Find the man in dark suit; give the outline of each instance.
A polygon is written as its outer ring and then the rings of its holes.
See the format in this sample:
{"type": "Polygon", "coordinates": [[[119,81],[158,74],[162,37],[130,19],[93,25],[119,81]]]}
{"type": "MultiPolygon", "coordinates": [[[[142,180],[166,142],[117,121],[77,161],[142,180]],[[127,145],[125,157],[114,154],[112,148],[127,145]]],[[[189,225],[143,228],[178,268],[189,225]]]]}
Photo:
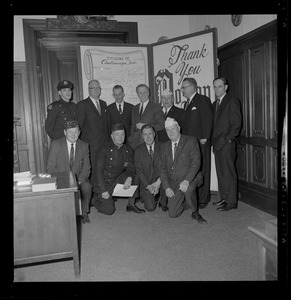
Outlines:
{"type": "Polygon", "coordinates": [[[158,166],[160,153],[160,143],[155,141],[155,131],[151,125],[147,125],[147,124],[142,126],[141,132],[144,143],[136,147],[134,154],[134,160],[136,171],[138,177],[140,182],[139,187],[140,196],[144,202],[144,206],[147,211],[154,211],[156,208],[158,202],[160,207],[161,207],[163,211],[167,211],[166,201],[167,201],[164,190],[161,185],[161,180],[159,174],[159,170],[158,166]],[[160,201],[158,201],[160,197],[160,201]]]}
{"type": "Polygon", "coordinates": [[[238,99],[227,94],[228,84],[227,79],[220,77],[213,80],[214,89],[217,99],[213,104],[213,108],[215,112],[214,119],[214,126],[212,140],[213,150],[215,157],[215,162],[218,181],[218,187],[221,200],[217,202],[213,202],[213,204],[218,206],[217,210],[226,211],[237,208],[238,197],[237,192],[237,176],[235,164],[236,152],[236,139],[240,132],[242,124],[242,118],[240,102],[238,99]]]}
{"type": "MultiPolygon", "coordinates": [[[[174,105],[174,98],[173,94],[169,89],[165,89],[162,93],[161,98],[162,109],[164,114],[164,119],[166,120],[167,116],[168,117],[175,119],[178,123],[178,124],[182,124],[183,113],[184,111],[180,108],[174,105]]],[[[167,134],[165,129],[164,129],[158,132],[158,141],[162,143],[163,143],[169,140],[169,138],[167,134]]],[[[181,128],[181,132],[183,135],[183,128],[181,128]]]]}
{"type": "Polygon", "coordinates": [[[109,124],[108,128],[112,128],[112,125],[120,123],[124,125],[125,127],[126,140],[127,142],[129,135],[130,137],[131,121],[131,116],[133,105],[124,101],[124,96],[125,96],[123,87],[120,85],[115,85],[113,88],[113,97],[114,97],[116,101],[108,106],[107,108],[108,116],[108,124],[109,124]]]}
{"type": "Polygon", "coordinates": [[[199,172],[200,166],[200,160],[201,156],[198,141],[195,137],[181,135],[179,125],[173,118],[167,118],[165,122],[165,127],[170,140],[161,145],[160,163],[159,164],[160,176],[164,190],[168,199],[168,211],[170,217],[179,217],[185,209],[192,209],[191,218],[202,224],[207,224],[206,220],[200,215],[195,191],[198,186],[202,184],[203,180],[201,172],[199,172]]]}
{"type": "Polygon", "coordinates": [[[181,88],[183,95],[188,99],[185,106],[185,110],[182,125],[183,134],[195,137],[199,142],[201,153],[201,170],[205,181],[198,191],[198,196],[199,208],[204,208],[208,205],[211,196],[210,191],[211,154],[211,137],[213,126],[213,110],[211,100],[205,96],[197,93],[197,83],[195,79],[188,77],[183,80],[181,88]]]}
{"type": "Polygon", "coordinates": [[[141,129],[144,124],[149,124],[154,127],[156,132],[160,131],[160,130],[164,129],[164,124],[165,122],[162,110],[160,104],[152,102],[149,98],[150,92],[149,88],[146,84],[141,84],[136,87],[136,91],[139,98],[140,99],[140,103],[134,106],[132,110],[131,121],[131,132],[130,136],[128,140],[130,146],[134,149],[139,145],[144,142],[141,136],[141,129]]]}
{"type": "Polygon", "coordinates": [[[88,87],[89,97],[82,101],[78,102],[76,109],[76,119],[80,126],[82,131],[80,137],[84,141],[88,143],[90,148],[90,156],[92,169],[91,182],[95,191],[97,188],[97,182],[95,177],[96,171],[96,158],[98,151],[102,148],[103,144],[109,140],[108,126],[107,111],[107,106],[106,102],[100,99],[101,91],[101,86],[98,80],[93,79],[88,83],[88,87]]]}
{"type": "Polygon", "coordinates": [[[81,194],[82,214],[83,212],[82,222],[85,223],[91,222],[88,215],[89,211],[89,205],[92,191],[92,187],[88,179],[89,177],[91,168],[89,158],[89,148],[87,143],[78,139],[80,133],[79,124],[75,121],[69,121],[65,123],[64,137],[52,141],[50,150],[48,155],[47,166],[47,172],[50,173],[71,171],[75,174],[78,185],[80,189],[81,194]]]}
{"type": "MultiPolygon", "coordinates": [[[[128,189],[132,184],[132,182],[135,177],[135,171],[132,148],[128,145],[124,144],[125,134],[124,124],[115,124],[112,126],[111,141],[103,146],[98,153],[97,160],[96,176],[98,185],[98,188],[92,199],[92,205],[101,213],[108,215],[112,215],[115,211],[115,201],[112,195],[116,184],[123,184],[123,188],[128,189]]],[[[135,197],[128,198],[128,204],[126,208],[127,212],[143,213],[146,212],[135,205],[135,197]]]]}

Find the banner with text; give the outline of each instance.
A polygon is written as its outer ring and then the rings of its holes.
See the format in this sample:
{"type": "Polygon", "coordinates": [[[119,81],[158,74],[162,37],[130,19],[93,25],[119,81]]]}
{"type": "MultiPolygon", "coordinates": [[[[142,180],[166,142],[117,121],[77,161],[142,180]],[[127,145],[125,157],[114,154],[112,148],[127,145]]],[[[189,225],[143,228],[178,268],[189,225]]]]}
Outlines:
{"type": "Polygon", "coordinates": [[[210,98],[212,102],[215,100],[215,95],[212,87],[213,85],[212,81],[217,75],[217,69],[216,36],[217,32],[215,28],[180,37],[176,39],[167,40],[161,43],[153,44],[153,58],[154,86],[154,92],[155,102],[161,102],[161,94],[164,89],[169,89],[173,92],[176,106],[183,108],[187,99],[182,94],[180,89],[183,79],[187,77],[193,77],[196,79],[198,86],[197,92],[210,98]]]}
{"type": "Polygon", "coordinates": [[[113,45],[115,46],[98,46],[88,45],[90,46],[81,45],[80,49],[81,69],[83,93],[84,98],[88,98],[88,83],[91,79],[95,79],[99,81],[101,85],[102,91],[100,98],[104,100],[109,104],[115,101],[112,95],[114,85],[119,85],[123,86],[125,95],[125,101],[134,104],[140,103],[136,93],[136,86],[141,83],[148,84],[149,80],[148,61],[148,54],[147,47],[139,46],[138,45],[133,47],[129,46],[113,45]]]}

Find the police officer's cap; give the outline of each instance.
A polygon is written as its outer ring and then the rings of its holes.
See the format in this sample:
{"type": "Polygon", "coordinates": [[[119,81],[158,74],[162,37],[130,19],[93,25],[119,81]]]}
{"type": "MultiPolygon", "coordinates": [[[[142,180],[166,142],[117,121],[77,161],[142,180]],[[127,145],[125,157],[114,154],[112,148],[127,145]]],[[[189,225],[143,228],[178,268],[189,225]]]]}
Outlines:
{"type": "Polygon", "coordinates": [[[111,132],[112,133],[115,131],[121,130],[125,130],[125,128],[123,124],[119,123],[117,124],[112,125],[111,132]]]}
{"type": "Polygon", "coordinates": [[[64,124],[64,129],[66,130],[70,128],[72,128],[79,127],[79,126],[78,122],[74,120],[69,120],[71,121],[66,121],[64,124]]]}
{"type": "Polygon", "coordinates": [[[59,82],[57,86],[57,89],[60,90],[64,88],[68,88],[73,89],[74,87],[73,83],[71,81],[67,80],[63,80],[59,82]]]}

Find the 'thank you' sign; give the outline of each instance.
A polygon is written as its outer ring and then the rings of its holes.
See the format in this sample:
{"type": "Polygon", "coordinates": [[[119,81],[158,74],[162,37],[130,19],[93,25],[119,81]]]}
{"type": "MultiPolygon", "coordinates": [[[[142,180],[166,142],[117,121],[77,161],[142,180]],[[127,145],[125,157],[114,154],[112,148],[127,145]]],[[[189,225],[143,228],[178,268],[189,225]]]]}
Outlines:
{"type": "Polygon", "coordinates": [[[217,76],[217,72],[216,33],[217,35],[216,28],[203,31],[158,43],[151,45],[153,49],[153,81],[155,102],[161,102],[161,94],[164,89],[169,89],[173,92],[176,106],[183,108],[187,99],[183,97],[182,93],[180,89],[183,79],[187,77],[194,77],[198,84],[198,93],[205,95],[210,98],[212,102],[215,100],[215,96],[212,86],[213,79],[217,76]]]}

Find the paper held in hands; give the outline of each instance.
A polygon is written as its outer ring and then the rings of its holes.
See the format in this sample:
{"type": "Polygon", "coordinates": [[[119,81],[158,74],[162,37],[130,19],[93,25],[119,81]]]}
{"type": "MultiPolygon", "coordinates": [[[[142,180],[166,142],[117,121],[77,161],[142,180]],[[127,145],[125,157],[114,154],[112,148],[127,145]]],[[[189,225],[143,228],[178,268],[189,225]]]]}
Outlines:
{"type": "Polygon", "coordinates": [[[123,188],[123,184],[116,184],[116,185],[113,192],[112,196],[121,197],[132,197],[134,193],[137,188],[137,185],[131,185],[130,188],[126,189],[123,188]]]}

